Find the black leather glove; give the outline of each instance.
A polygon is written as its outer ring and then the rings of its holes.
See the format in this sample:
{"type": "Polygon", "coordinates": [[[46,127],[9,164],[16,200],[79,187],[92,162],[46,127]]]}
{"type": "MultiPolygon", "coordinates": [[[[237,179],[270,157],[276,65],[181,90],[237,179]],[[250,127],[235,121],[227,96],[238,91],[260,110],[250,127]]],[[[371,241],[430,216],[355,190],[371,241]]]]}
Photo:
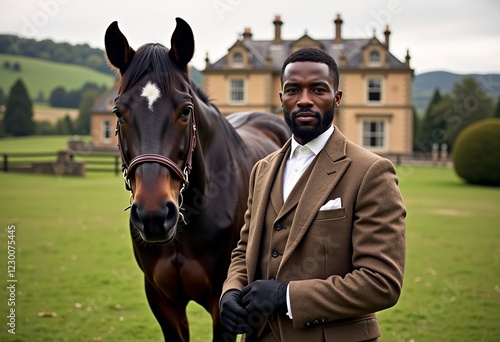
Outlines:
{"type": "Polygon", "coordinates": [[[286,298],[286,294],[288,283],[285,283],[273,280],[258,280],[243,288],[241,293],[242,297],[242,306],[250,313],[257,311],[269,316],[275,313],[287,312],[286,298]]]}
{"type": "Polygon", "coordinates": [[[250,329],[248,323],[248,312],[242,307],[241,302],[241,292],[238,290],[229,290],[224,293],[220,302],[220,315],[221,323],[228,332],[232,334],[240,334],[247,333],[250,329]]]}

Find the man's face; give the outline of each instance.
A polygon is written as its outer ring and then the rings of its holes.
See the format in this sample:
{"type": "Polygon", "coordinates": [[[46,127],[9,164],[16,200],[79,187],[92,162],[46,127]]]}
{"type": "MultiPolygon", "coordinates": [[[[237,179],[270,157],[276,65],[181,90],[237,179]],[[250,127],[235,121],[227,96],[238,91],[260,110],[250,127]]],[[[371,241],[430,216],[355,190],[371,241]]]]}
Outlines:
{"type": "Polygon", "coordinates": [[[279,93],[285,120],[291,129],[297,141],[303,145],[315,138],[329,128],[333,120],[335,107],[339,106],[342,95],[342,91],[335,91],[333,86],[334,80],[330,75],[328,66],[324,63],[308,62],[294,62],[287,65],[283,74],[283,89],[279,93]]]}

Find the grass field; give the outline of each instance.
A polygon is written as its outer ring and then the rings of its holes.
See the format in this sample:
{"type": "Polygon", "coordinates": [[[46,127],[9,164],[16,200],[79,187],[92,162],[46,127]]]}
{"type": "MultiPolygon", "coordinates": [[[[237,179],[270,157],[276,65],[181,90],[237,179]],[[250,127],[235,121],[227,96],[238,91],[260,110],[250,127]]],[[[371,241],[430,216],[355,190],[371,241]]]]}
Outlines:
{"type": "MultiPolygon", "coordinates": [[[[69,137],[65,136],[32,136],[30,137],[9,137],[0,139],[0,153],[27,153],[50,152],[54,152],[67,148],[67,144],[69,137]]],[[[81,137],[85,139],[90,139],[90,137],[81,137]]]]}
{"type": "Polygon", "coordinates": [[[86,82],[93,82],[99,85],[105,85],[109,88],[113,85],[115,81],[113,76],[99,72],[83,66],[73,65],[53,62],[35,58],[14,55],[0,54],[0,89],[1,87],[7,96],[10,89],[17,79],[21,78],[28,90],[30,98],[35,99],[42,92],[44,97],[47,100],[55,87],[61,86],[65,87],[67,91],[80,89],[86,82]],[[3,69],[4,61],[9,61],[11,65],[18,61],[21,66],[21,72],[15,72],[9,69],[3,69]]]}
{"type": "MultiPolygon", "coordinates": [[[[0,263],[4,269],[0,295],[0,341],[162,341],[160,330],[149,309],[143,292],[142,275],[134,260],[127,227],[128,213],[121,211],[128,203],[128,193],[124,190],[121,178],[110,174],[89,174],[84,178],[10,174],[0,173],[0,263]],[[8,334],[7,248],[7,228],[10,224],[15,226],[16,242],[16,335],[8,334]],[[38,317],[39,313],[45,313],[46,317],[38,317]]],[[[403,166],[398,169],[403,195],[408,209],[407,226],[407,266],[402,297],[395,307],[378,314],[384,342],[492,341],[500,341],[500,193],[500,189],[464,185],[450,169],[403,166]]],[[[189,305],[192,341],[210,341],[210,318],[198,305],[189,305]]],[[[13,145],[21,152],[20,142],[13,145]]],[[[0,139],[0,152],[4,142],[0,139]]]]}

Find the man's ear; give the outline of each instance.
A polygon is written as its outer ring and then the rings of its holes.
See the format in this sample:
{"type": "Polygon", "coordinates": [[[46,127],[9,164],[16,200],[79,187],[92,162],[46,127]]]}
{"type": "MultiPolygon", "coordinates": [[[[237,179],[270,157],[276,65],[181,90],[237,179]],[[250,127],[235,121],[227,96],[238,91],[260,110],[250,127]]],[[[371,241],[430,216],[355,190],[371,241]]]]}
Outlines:
{"type": "Polygon", "coordinates": [[[335,92],[334,99],[334,106],[336,107],[340,105],[342,96],[342,90],[338,90],[335,92]]]}

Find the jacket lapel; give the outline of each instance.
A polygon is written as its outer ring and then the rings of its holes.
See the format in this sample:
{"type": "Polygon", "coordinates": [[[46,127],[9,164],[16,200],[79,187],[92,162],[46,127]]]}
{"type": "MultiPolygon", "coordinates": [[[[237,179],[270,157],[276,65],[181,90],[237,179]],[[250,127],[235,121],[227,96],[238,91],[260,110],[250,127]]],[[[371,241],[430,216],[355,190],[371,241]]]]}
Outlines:
{"type": "MultiPolygon", "coordinates": [[[[344,135],[336,127],[334,132],[323,149],[319,154],[304,188],[297,205],[295,217],[291,228],[280,269],[282,268],[285,263],[297,246],[311,224],[319,209],[326,201],[328,197],[350,164],[350,159],[346,158],[346,149],[347,141],[344,135]]],[[[293,204],[285,203],[285,207],[293,204]]]]}

